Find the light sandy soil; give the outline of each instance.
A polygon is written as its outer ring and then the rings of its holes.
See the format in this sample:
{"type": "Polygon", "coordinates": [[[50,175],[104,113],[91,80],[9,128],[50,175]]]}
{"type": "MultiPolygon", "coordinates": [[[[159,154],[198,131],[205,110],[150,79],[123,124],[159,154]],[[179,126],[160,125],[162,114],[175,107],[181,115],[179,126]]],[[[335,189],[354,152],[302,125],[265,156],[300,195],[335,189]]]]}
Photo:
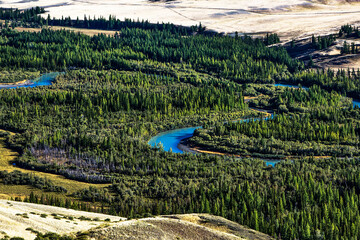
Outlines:
{"type": "Polygon", "coordinates": [[[340,69],[346,69],[350,68],[359,69],[360,67],[360,55],[358,54],[349,54],[341,55],[341,49],[343,46],[345,41],[346,43],[350,45],[354,42],[355,46],[360,46],[360,39],[338,39],[335,43],[335,45],[330,47],[330,48],[325,51],[320,51],[319,55],[324,57],[323,58],[322,60],[321,56],[320,59],[316,64],[321,67],[323,68],[340,69]]]}
{"type": "Polygon", "coordinates": [[[263,34],[267,32],[277,32],[283,40],[307,36],[314,34],[319,35],[336,29],[341,25],[349,23],[354,24],[360,20],[360,4],[356,1],[334,0],[254,0],[250,1],[246,0],[184,0],[152,3],[146,0],[55,0],[51,1],[45,0],[1,0],[1,7],[11,7],[23,9],[38,6],[45,7],[49,14],[54,17],[69,16],[73,18],[86,16],[107,16],[112,15],[122,19],[127,18],[145,20],[152,22],[169,22],[189,26],[201,23],[211,29],[220,32],[231,33],[236,32],[252,34],[263,34]]]}
{"type": "Polygon", "coordinates": [[[291,57],[299,59],[305,61],[306,65],[308,63],[310,56],[311,56],[315,66],[326,69],[330,68],[336,71],[340,69],[360,69],[360,54],[341,54],[341,50],[343,47],[345,41],[349,45],[354,44],[360,49],[360,38],[349,38],[345,39],[341,38],[336,40],[331,46],[326,49],[322,50],[318,50],[314,49],[311,43],[311,37],[307,38],[295,41],[295,47],[293,48],[291,47],[290,42],[285,42],[278,44],[284,46],[288,51],[291,57]]]}
{"type": "Polygon", "coordinates": [[[44,205],[19,202],[12,201],[0,200],[0,231],[3,235],[6,234],[11,237],[16,236],[22,237],[26,239],[33,239],[37,236],[30,231],[26,230],[27,227],[44,233],[49,232],[55,232],[59,234],[67,234],[80,231],[85,231],[92,228],[106,224],[105,219],[109,218],[111,222],[125,220],[125,218],[115,216],[81,211],[44,205]],[[99,218],[97,221],[84,221],[77,219],[82,216],[90,219],[99,218]],[[54,213],[62,219],[57,220],[50,214],[55,214],[54,213]],[[73,221],[63,217],[68,217],[71,216],[75,219],[73,221]],[[18,214],[23,214],[27,213],[28,219],[18,214]],[[47,214],[46,218],[41,217],[40,214],[47,214]]]}
{"type": "Polygon", "coordinates": [[[134,240],[161,239],[167,240],[174,239],[194,240],[200,239],[245,240],[274,240],[270,236],[248,228],[239,224],[220,217],[207,214],[191,214],[163,216],[139,219],[129,220],[120,217],[102,214],[79,211],[69,209],[37,204],[0,200],[0,237],[6,235],[11,237],[16,236],[22,237],[25,239],[33,239],[37,236],[31,231],[25,229],[30,229],[44,233],[49,232],[53,232],[63,235],[63,234],[72,235],[78,232],[83,232],[88,231],[90,234],[90,239],[130,239],[134,240]],[[89,218],[93,220],[80,220],[81,217],[89,218]],[[41,217],[41,214],[46,214],[46,217],[41,217]],[[54,218],[54,213],[59,220],[54,218]],[[68,218],[73,216],[73,221],[68,218]],[[106,219],[110,219],[110,221],[103,221],[106,219]]]}
{"type": "Polygon", "coordinates": [[[23,80],[24,81],[20,81],[13,83],[0,83],[0,89],[3,88],[16,87],[20,86],[31,85],[32,83],[31,81],[23,80]]]}
{"type": "Polygon", "coordinates": [[[179,239],[194,240],[200,239],[205,240],[210,240],[214,239],[223,240],[246,240],[231,234],[222,232],[222,231],[215,230],[200,226],[194,223],[185,221],[171,219],[167,218],[158,217],[156,218],[150,218],[137,220],[133,220],[115,224],[91,234],[91,240],[105,239],[118,240],[149,240],[147,239],[175,240],[179,239]]]}
{"type": "Polygon", "coordinates": [[[267,235],[248,228],[220,217],[204,214],[186,214],[184,215],[177,215],[163,216],[152,218],[148,218],[115,223],[108,227],[100,230],[94,230],[90,235],[91,239],[134,240],[163,239],[161,240],[175,240],[179,239],[188,240],[196,240],[200,239],[205,240],[211,240],[215,239],[220,240],[270,240],[274,239],[267,235]]]}

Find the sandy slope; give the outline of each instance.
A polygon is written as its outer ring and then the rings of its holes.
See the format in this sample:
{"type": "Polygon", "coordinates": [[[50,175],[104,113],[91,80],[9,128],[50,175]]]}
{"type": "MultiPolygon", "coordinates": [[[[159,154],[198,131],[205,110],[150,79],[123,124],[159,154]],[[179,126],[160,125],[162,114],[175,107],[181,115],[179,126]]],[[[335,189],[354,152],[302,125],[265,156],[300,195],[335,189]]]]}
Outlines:
{"type": "Polygon", "coordinates": [[[105,224],[104,220],[108,218],[112,221],[126,220],[123,218],[109,215],[86,212],[44,205],[19,202],[0,200],[0,232],[4,234],[5,233],[10,236],[20,236],[26,239],[34,239],[36,235],[24,229],[29,228],[42,232],[55,232],[61,234],[87,230],[94,227],[105,224]],[[93,219],[98,217],[100,221],[83,221],[76,219],[82,216],[93,219]],[[62,218],[59,220],[55,219],[51,214],[55,213],[62,218]],[[70,216],[74,217],[74,220],[65,219],[63,216],[70,216]],[[27,213],[28,219],[16,214],[23,214],[27,213]],[[40,214],[48,214],[46,218],[41,217],[40,214]]]}
{"type": "Polygon", "coordinates": [[[166,218],[156,217],[158,218],[152,218],[128,221],[116,224],[106,228],[97,231],[90,236],[92,240],[102,239],[123,240],[146,240],[150,239],[165,240],[178,240],[176,239],[196,240],[200,239],[205,240],[210,240],[214,239],[221,240],[244,240],[246,239],[231,234],[206,228],[190,222],[183,221],[166,218]]]}
{"type": "Polygon", "coordinates": [[[116,223],[108,227],[101,229],[92,231],[90,235],[91,239],[134,240],[146,240],[150,239],[173,240],[183,239],[184,240],[196,240],[200,239],[205,240],[211,240],[215,239],[222,240],[273,240],[270,236],[253,230],[220,217],[206,214],[186,214],[182,215],[177,215],[163,216],[152,218],[146,218],[137,220],[133,220],[116,223]]]}
{"type": "Polygon", "coordinates": [[[152,22],[172,22],[176,24],[189,25],[193,25],[201,22],[209,28],[221,32],[231,33],[236,31],[244,33],[255,34],[267,32],[277,32],[285,39],[289,39],[295,36],[302,37],[313,34],[320,34],[333,30],[343,24],[360,21],[360,5],[357,1],[333,0],[253,0],[179,0],[179,1],[152,3],[146,0],[55,0],[51,1],[45,0],[0,0],[1,7],[10,7],[27,8],[37,6],[46,7],[51,15],[56,17],[67,16],[83,18],[84,14],[91,16],[105,16],[114,15],[120,18],[143,19],[147,19],[152,22]]]}
{"type": "Polygon", "coordinates": [[[200,239],[245,240],[274,240],[270,236],[248,228],[224,218],[207,214],[194,214],[172,215],[130,220],[123,218],[109,215],[93,213],[37,204],[0,200],[0,237],[6,235],[11,237],[18,236],[28,239],[35,239],[35,234],[25,229],[29,228],[42,232],[55,232],[59,234],[72,234],[74,233],[88,231],[91,239],[123,239],[143,240],[152,239],[174,240],[179,239],[195,240],[200,239]],[[97,220],[79,220],[80,216],[97,220]],[[59,219],[55,219],[52,214],[56,214],[59,219]],[[45,218],[41,217],[41,214],[47,214],[45,218]],[[112,221],[103,221],[108,218],[112,221]],[[73,220],[68,218],[73,216],[73,220]]]}

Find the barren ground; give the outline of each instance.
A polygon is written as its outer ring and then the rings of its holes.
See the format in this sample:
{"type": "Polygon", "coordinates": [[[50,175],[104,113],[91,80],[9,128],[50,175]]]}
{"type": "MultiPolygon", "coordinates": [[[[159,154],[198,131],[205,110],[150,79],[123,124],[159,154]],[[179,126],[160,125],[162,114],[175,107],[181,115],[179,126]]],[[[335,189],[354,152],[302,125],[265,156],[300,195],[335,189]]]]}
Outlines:
{"type": "Polygon", "coordinates": [[[305,61],[306,64],[311,56],[314,63],[316,67],[324,68],[325,69],[329,68],[334,70],[343,69],[360,69],[360,54],[341,54],[341,49],[346,41],[350,46],[353,42],[356,46],[360,47],[360,39],[356,38],[342,39],[341,38],[336,40],[333,45],[323,50],[317,50],[313,48],[311,42],[311,38],[301,39],[302,40],[295,41],[295,47],[291,47],[289,42],[281,43],[288,51],[291,57],[299,59],[305,61]]]}
{"type": "Polygon", "coordinates": [[[59,234],[74,234],[78,232],[88,232],[91,239],[129,239],[136,240],[159,239],[169,240],[172,239],[184,239],[188,240],[203,239],[240,240],[244,239],[251,240],[273,240],[270,236],[264,234],[223,218],[206,214],[195,214],[173,215],[131,220],[115,216],[93,213],[37,204],[0,200],[0,236],[18,236],[27,239],[34,239],[36,236],[30,229],[44,233],[49,232],[55,232],[59,234]],[[87,220],[80,220],[79,218],[87,218],[87,220]],[[106,218],[111,221],[105,221],[106,218]]]}
{"type": "Polygon", "coordinates": [[[26,228],[28,228],[45,233],[48,232],[55,232],[59,234],[68,234],[80,231],[84,231],[94,227],[104,225],[106,224],[105,219],[110,219],[111,222],[125,220],[125,218],[102,214],[79,211],[63,208],[37,204],[0,200],[0,235],[7,235],[11,237],[16,236],[22,237],[26,239],[33,239],[37,236],[26,228]],[[79,220],[80,217],[90,218],[92,220],[79,220]],[[69,217],[73,217],[73,220],[70,220],[69,217]],[[55,214],[58,219],[55,218],[55,214]]]}
{"type": "Polygon", "coordinates": [[[327,33],[334,30],[340,26],[347,23],[355,24],[360,21],[360,3],[356,0],[351,1],[341,0],[256,0],[249,1],[243,0],[184,0],[152,3],[146,0],[54,0],[50,2],[46,0],[1,0],[1,7],[15,7],[21,9],[38,6],[45,7],[50,15],[56,17],[69,16],[73,18],[78,17],[82,18],[85,14],[89,16],[106,16],[113,15],[121,19],[127,18],[145,20],[152,22],[170,22],[183,25],[193,25],[201,23],[209,28],[220,32],[231,33],[237,31],[241,33],[255,34],[263,34],[267,32],[277,32],[283,40],[327,33]]]}
{"type": "Polygon", "coordinates": [[[183,215],[177,215],[165,216],[120,222],[103,229],[93,231],[90,235],[93,239],[110,239],[115,240],[119,239],[124,240],[132,239],[141,240],[155,239],[170,240],[175,240],[179,239],[188,240],[196,240],[200,239],[205,240],[219,239],[220,240],[270,240],[274,239],[267,235],[248,228],[220,217],[204,214],[187,214],[183,215]]]}

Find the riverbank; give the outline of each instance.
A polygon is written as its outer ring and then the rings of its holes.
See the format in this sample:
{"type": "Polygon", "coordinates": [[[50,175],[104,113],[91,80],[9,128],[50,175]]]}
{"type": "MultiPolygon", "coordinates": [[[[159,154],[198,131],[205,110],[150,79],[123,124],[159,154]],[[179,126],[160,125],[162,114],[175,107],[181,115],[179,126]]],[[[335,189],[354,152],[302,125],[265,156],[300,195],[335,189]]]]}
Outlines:
{"type": "MultiPolygon", "coordinates": [[[[208,150],[206,149],[202,149],[199,147],[194,146],[190,146],[187,141],[191,138],[185,138],[187,139],[183,139],[178,145],[178,148],[185,152],[189,152],[194,154],[201,153],[213,155],[222,156],[232,157],[239,158],[250,158],[255,156],[247,155],[243,155],[226,153],[208,150]]],[[[296,158],[296,156],[284,156],[282,157],[280,156],[276,158],[279,160],[284,160],[296,158]]],[[[268,160],[266,159],[272,160],[275,158],[269,157],[270,158],[263,157],[260,159],[268,160]]]]}
{"type": "MultiPolygon", "coordinates": [[[[203,153],[216,155],[221,156],[233,156],[232,154],[228,154],[217,152],[205,150],[197,148],[192,148],[186,144],[186,141],[192,137],[196,129],[201,128],[201,126],[194,126],[196,127],[181,128],[168,131],[160,133],[149,140],[148,144],[154,147],[160,143],[165,151],[170,151],[174,153],[182,153],[187,152],[195,154],[198,153],[203,153]]],[[[260,113],[266,119],[270,118],[274,114],[272,111],[268,110],[252,108],[248,108],[253,112],[260,113]]],[[[223,122],[229,122],[248,121],[252,119],[260,119],[257,114],[256,117],[240,118],[227,121],[223,122]]],[[[251,157],[249,156],[245,156],[235,155],[235,157],[251,157]]]]}
{"type": "Polygon", "coordinates": [[[52,85],[52,84],[56,78],[59,74],[63,74],[65,72],[52,72],[48,73],[45,73],[38,77],[30,80],[24,80],[13,83],[0,83],[0,89],[8,89],[24,87],[31,87],[48,86],[52,85]]]}
{"type": "MultiPolygon", "coordinates": [[[[189,152],[194,154],[201,153],[209,154],[213,155],[224,156],[240,158],[240,157],[244,157],[246,156],[235,155],[224,153],[211,151],[205,150],[203,150],[198,147],[192,147],[187,144],[187,140],[190,138],[188,138],[183,140],[178,144],[178,148],[185,152],[189,152]]],[[[248,157],[250,157],[249,155],[248,157]]]]}
{"type": "MultiPolygon", "coordinates": [[[[186,152],[194,154],[200,154],[200,153],[213,155],[218,156],[234,157],[239,159],[242,158],[249,158],[252,156],[247,156],[235,155],[218,152],[203,150],[199,148],[193,147],[188,146],[186,142],[189,138],[183,140],[178,144],[177,148],[184,152],[186,152]]],[[[266,164],[266,166],[271,166],[273,167],[278,163],[284,160],[286,160],[289,158],[280,159],[276,159],[270,158],[268,159],[262,158],[266,164]]]]}
{"type": "Polygon", "coordinates": [[[0,85],[17,85],[26,83],[28,80],[21,80],[23,81],[19,81],[10,83],[0,83],[0,85]]]}
{"type": "MultiPolygon", "coordinates": [[[[195,128],[177,129],[171,131],[163,132],[152,138],[149,142],[150,145],[154,146],[154,144],[162,144],[164,150],[167,151],[171,150],[176,153],[181,153],[186,152],[195,154],[200,153],[209,154],[219,156],[223,156],[239,158],[258,158],[262,159],[267,162],[276,160],[276,162],[283,160],[291,160],[298,159],[301,157],[299,156],[288,155],[288,156],[283,155],[279,156],[273,155],[268,156],[259,154],[247,155],[242,155],[220,152],[209,149],[203,149],[197,146],[192,146],[188,144],[188,140],[193,136],[195,130],[202,127],[193,127],[195,128]]],[[[248,108],[254,112],[262,114],[264,120],[269,120],[274,116],[274,112],[270,110],[255,108],[248,108]]],[[[299,88],[301,86],[286,84],[282,84],[278,83],[273,86],[282,87],[299,88]]],[[[247,119],[240,119],[232,120],[231,122],[241,121],[246,122],[251,121],[251,117],[247,119]]],[[[330,158],[330,156],[307,156],[309,157],[313,157],[316,159],[330,158]]],[[[246,96],[245,98],[248,102],[259,97],[246,96]]],[[[306,90],[309,89],[305,87],[301,87],[306,90]]],[[[355,104],[353,99],[353,103],[355,104]]]]}
{"type": "Polygon", "coordinates": [[[14,88],[22,86],[29,86],[33,84],[33,82],[29,80],[24,80],[20,81],[12,83],[0,83],[0,89],[5,88],[14,88]]]}
{"type": "MultiPolygon", "coordinates": [[[[184,152],[188,152],[194,154],[202,154],[200,153],[221,156],[232,157],[239,158],[259,158],[250,155],[242,155],[226,153],[219,152],[203,149],[199,148],[201,147],[190,146],[187,142],[189,138],[182,140],[178,145],[178,149],[180,149],[184,152]]],[[[299,156],[285,156],[283,157],[278,157],[275,161],[274,158],[269,158],[263,157],[259,159],[261,159],[266,161],[267,165],[271,165],[273,166],[275,165],[270,163],[277,163],[284,160],[294,160],[299,159],[299,156]]],[[[314,159],[326,159],[331,158],[331,156],[313,156],[314,159]]]]}

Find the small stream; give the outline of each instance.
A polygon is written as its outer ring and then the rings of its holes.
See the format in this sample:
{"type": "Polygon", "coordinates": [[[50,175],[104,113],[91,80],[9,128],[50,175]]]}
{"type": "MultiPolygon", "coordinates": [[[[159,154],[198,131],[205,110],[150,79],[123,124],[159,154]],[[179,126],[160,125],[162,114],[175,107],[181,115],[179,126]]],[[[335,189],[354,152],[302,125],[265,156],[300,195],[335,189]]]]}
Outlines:
{"type": "Polygon", "coordinates": [[[8,89],[23,88],[36,87],[43,86],[47,86],[52,85],[52,84],[56,77],[60,74],[63,74],[60,72],[52,72],[50,73],[46,73],[35,79],[31,80],[24,84],[20,84],[16,85],[15,84],[3,85],[0,84],[0,90],[3,89],[8,89]]]}

